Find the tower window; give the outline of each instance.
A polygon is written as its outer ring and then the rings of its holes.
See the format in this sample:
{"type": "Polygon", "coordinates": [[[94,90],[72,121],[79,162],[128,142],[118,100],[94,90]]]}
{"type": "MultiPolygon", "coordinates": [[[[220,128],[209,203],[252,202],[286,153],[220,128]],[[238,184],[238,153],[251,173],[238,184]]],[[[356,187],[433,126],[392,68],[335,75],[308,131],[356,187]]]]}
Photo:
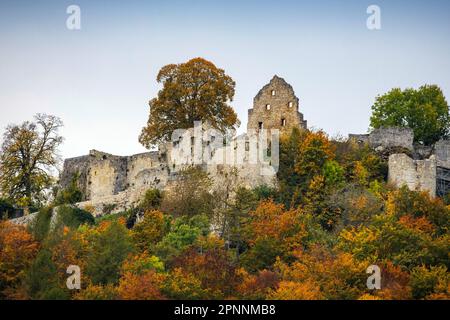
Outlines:
{"type": "Polygon", "coordinates": [[[263,122],[259,122],[258,124],[258,128],[261,129],[263,128],[263,122]]]}
{"type": "Polygon", "coordinates": [[[293,106],[293,102],[289,102],[288,105],[289,108],[292,108],[293,106]]]}
{"type": "Polygon", "coordinates": [[[282,118],[284,119],[281,119],[281,126],[286,126],[286,119],[282,118]]]}
{"type": "Polygon", "coordinates": [[[276,91],[274,90],[272,90],[271,93],[272,96],[275,96],[276,95],[276,91]]]}
{"type": "Polygon", "coordinates": [[[270,104],[266,104],[266,110],[270,110],[271,109],[271,105],[270,104]]]}

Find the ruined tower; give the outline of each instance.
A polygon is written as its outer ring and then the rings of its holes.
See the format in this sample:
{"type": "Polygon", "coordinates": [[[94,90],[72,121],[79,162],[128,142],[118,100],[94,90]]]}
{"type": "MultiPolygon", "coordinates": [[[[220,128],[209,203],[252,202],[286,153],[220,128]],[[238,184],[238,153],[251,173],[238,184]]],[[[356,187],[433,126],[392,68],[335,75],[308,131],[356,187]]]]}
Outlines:
{"type": "Polygon", "coordinates": [[[255,97],[253,103],[253,108],[248,110],[248,120],[247,129],[279,129],[283,133],[288,133],[295,127],[302,128],[306,128],[307,124],[303,117],[303,114],[298,111],[299,105],[299,100],[296,96],[292,86],[283,79],[275,75],[268,84],[261,89],[255,97]]]}

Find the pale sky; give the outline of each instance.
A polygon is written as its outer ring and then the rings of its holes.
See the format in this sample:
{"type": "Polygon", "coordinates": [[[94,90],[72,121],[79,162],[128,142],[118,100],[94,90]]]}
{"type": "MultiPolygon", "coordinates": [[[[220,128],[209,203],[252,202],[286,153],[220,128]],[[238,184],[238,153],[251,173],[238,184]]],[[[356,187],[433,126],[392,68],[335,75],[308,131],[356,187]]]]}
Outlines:
{"type": "Polygon", "coordinates": [[[291,84],[300,100],[300,110],[310,126],[323,129],[331,135],[366,132],[369,124],[370,108],[376,96],[396,87],[417,87],[424,84],[438,84],[450,99],[450,2],[443,0],[420,1],[380,0],[314,1],[187,1],[117,1],[72,0],[68,1],[39,1],[1,0],[0,5],[0,128],[2,134],[7,124],[29,120],[37,112],[60,116],[65,124],[62,134],[66,139],[61,149],[63,157],[79,156],[95,149],[119,155],[128,155],[146,151],[138,142],[138,136],[148,117],[148,100],[155,96],[159,88],[156,78],[159,68],[170,63],[181,63],[198,56],[206,58],[225,70],[236,82],[236,95],[232,103],[242,123],[240,133],[246,128],[247,111],[259,89],[276,74],[291,84]],[[81,30],[71,31],[66,28],[66,7],[76,3],[81,9],[81,30]],[[381,10],[381,30],[370,31],[366,28],[367,6],[377,4],[381,10]]]}

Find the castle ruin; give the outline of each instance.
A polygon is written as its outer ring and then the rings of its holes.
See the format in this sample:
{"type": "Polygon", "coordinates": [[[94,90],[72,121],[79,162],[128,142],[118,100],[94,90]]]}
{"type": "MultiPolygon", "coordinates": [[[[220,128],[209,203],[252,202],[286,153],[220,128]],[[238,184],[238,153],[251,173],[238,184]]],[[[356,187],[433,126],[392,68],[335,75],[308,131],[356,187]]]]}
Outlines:
{"type": "MultiPolygon", "coordinates": [[[[127,210],[137,204],[146,190],[153,188],[164,190],[170,190],[172,183],[178,179],[180,170],[191,165],[198,165],[211,176],[215,188],[225,184],[232,169],[237,173],[236,182],[242,186],[251,188],[261,185],[276,186],[277,159],[268,150],[278,146],[278,140],[258,141],[256,138],[259,133],[272,130],[282,133],[289,133],[294,128],[307,129],[307,123],[299,109],[299,101],[291,85],[276,75],[255,95],[252,108],[248,110],[247,133],[233,138],[228,144],[223,144],[223,137],[216,133],[206,134],[207,124],[189,129],[182,135],[172,137],[172,141],[160,145],[158,150],[129,156],[118,156],[94,150],[90,151],[88,155],[66,159],[60,178],[60,187],[65,189],[76,175],[78,185],[83,194],[83,202],[76,204],[82,208],[90,208],[94,215],[104,214],[106,205],[111,208],[111,213],[127,210]],[[196,134],[197,129],[201,135],[196,134]]],[[[450,192],[450,140],[441,140],[431,147],[415,144],[412,129],[392,127],[373,130],[370,134],[350,134],[348,138],[366,144],[381,154],[388,155],[388,181],[398,187],[405,185],[412,190],[428,191],[433,196],[444,196],[450,192]]],[[[27,223],[31,217],[18,218],[16,223],[27,223]]]]}
{"type": "Polygon", "coordinates": [[[137,204],[145,191],[153,187],[162,190],[170,189],[172,183],[177,180],[179,171],[184,167],[195,164],[201,166],[210,176],[214,183],[213,188],[222,185],[232,169],[237,169],[237,183],[243,186],[252,188],[263,184],[271,186],[276,185],[276,158],[271,156],[268,150],[278,146],[278,140],[258,141],[256,136],[263,131],[269,133],[277,130],[281,133],[288,132],[294,127],[306,128],[307,124],[299,110],[299,101],[291,85],[278,76],[274,76],[271,81],[260,90],[254,99],[253,108],[248,110],[249,118],[247,128],[247,133],[233,138],[228,144],[223,145],[222,138],[213,134],[205,135],[206,123],[199,128],[201,139],[195,136],[196,127],[190,129],[183,135],[172,137],[172,141],[160,145],[157,151],[122,157],[94,150],[90,151],[88,155],[65,160],[60,180],[60,187],[65,189],[76,175],[78,179],[78,185],[83,194],[83,202],[78,204],[82,208],[91,207],[96,215],[102,214],[106,205],[114,204],[114,212],[125,210],[137,204]]]}
{"type": "Polygon", "coordinates": [[[375,150],[381,153],[388,154],[388,181],[398,187],[405,185],[411,190],[426,191],[432,196],[437,196],[441,197],[447,195],[450,191],[450,140],[443,140],[439,141],[433,146],[426,146],[419,144],[414,144],[414,135],[412,130],[408,128],[391,127],[389,128],[382,128],[373,130],[370,134],[350,134],[349,138],[361,143],[366,143],[375,150]]]}

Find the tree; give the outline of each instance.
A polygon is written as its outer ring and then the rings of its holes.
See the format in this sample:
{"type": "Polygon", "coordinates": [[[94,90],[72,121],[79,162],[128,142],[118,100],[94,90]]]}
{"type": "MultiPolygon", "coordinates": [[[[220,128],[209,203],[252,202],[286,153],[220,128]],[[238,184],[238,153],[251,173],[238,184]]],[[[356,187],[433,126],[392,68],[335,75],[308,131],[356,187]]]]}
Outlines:
{"type": "Polygon", "coordinates": [[[23,279],[26,271],[33,261],[37,253],[39,245],[33,238],[31,234],[27,232],[24,227],[15,225],[7,221],[3,222],[0,222],[0,298],[5,294],[4,290],[8,289],[10,291],[16,287],[23,279]]]}
{"type": "Polygon", "coordinates": [[[42,299],[47,300],[54,299],[58,300],[63,299],[68,299],[70,295],[67,289],[64,285],[65,283],[60,281],[56,264],[52,261],[52,252],[48,249],[42,249],[38,254],[27,273],[26,281],[25,282],[30,296],[35,299],[42,299]]]}
{"type": "Polygon", "coordinates": [[[210,225],[207,217],[203,215],[200,215],[189,218],[185,216],[175,219],[172,224],[170,230],[164,237],[155,247],[156,253],[167,262],[191,245],[200,237],[208,235],[210,225]]]}
{"type": "Polygon", "coordinates": [[[212,180],[209,174],[197,167],[190,167],[181,171],[177,180],[172,188],[164,194],[164,197],[161,204],[161,210],[165,213],[173,215],[175,217],[186,215],[191,216],[204,214],[207,215],[212,215],[216,202],[212,194],[209,192],[212,185],[212,180]]]}
{"type": "Polygon", "coordinates": [[[304,228],[299,219],[299,211],[292,209],[288,211],[284,211],[284,206],[280,204],[276,204],[271,200],[267,201],[261,202],[255,211],[250,212],[250,219],[246,227],[246,234],[248,243],[251,248],[242,256],[243,264],[251,271],[260,270],[266,268],[270,268],[278,256],[287,258],[291,255],[291,251],[300,247],[302,238],[306,235],[304,228]]]}
{"type": "Polygon", "coordinates": [[[163,286],[161,290],[167,297],[171,299],[184,300],[195,300],[206,299],[209,297],[208,290],[201,287],[201,282],[194,274],[190,274],[185,272],[180,268],[175,268],[168,274],[164,282],[163,286]]]}
{"type": "Polygon", "coordinates": [[[426,145],[430,145],[439,140],[446,137],[450,134],[450,122],[449,107],[441,89],[435,85],[424,85],[417,90],[410,88],[403,90],[396,88],[383,95],[377,97],[372,109],[372,115],[370,121],[371,128],[376,128],[393,126],[408,127],[413,130],[415,141],[426,145]]]}
{"type": "Polygon", "coordinates": [[[170,139],[172,132],[177,129],[185,129],[193,127],[195,121],[207,122],[214,128],[224,133],[239,123],[237,115],[228,103],[233,100],[235,83],[223,70],[216,67],[213,63],[201,58],[195,58],[185,63],[165,65],[158,73],[157,81],[163,84],[163,88],[158,92],[158,96],[150,101],[150,113],[147,126],[142,129],[139,141],[147,148],[170,139]]]}
{"type": "Polygon", "coordinates": [[[106,227],[101,227],[100,233],[94,238],[92,247],[88,255],[86,273],[91,279],[93,284],[115,284],[119,279],[119,271],[122,264],[129,254],[133,252],[133,248],[130,235],[128,231],[122,223],[116,221],[114,222],[107,223],[106,227]]]}
{"type": "Polygon", "coordinates": [[[262,300],[266,299],[269,293],[277,288],[279,283],[278,275],[274,272],[266,270],[263,270],[254,275],[250,274],[243,269],[239,270],[243,279],[241,283],[237,288],[238,293],[240,298],[244,299],[257,300],[262,300]]]}
{"type": "Polygon", "coordinates": [[[74,204],[78,202],[81,202],[83,198],[83,194],[81,190],[79,189],[78,184],[78,180],[79,176],[80,175],[76,174],[72,177],[72,179],[69,185],[65,189],[57,191],[54,203],[56,205],[70,204],[74,204]]]}
{"type": "Polygon", "coordinates": [[[137,247],[142,251],[148,250],[150,246],[155,244],[161,240],[164,234],[165,228],[165,223],[163,213],[157,210],[151,210],[146,212],[145,212],[142,220],[136,224],[132,230],[132,237],[137,247]]]}
{"type": "Polygon", "coordinates": [[[59,161],[57,154],[57,149],[64,139],[58,135],[58,131],[63,125],[61,120],[57,117],[43,114],[36,114],[34,122],[25,122],[20,125],[9,125],[6,129],[3,138],[2,151],[0,157],[0,188],[2,193],[7,196],[21,206],[28,206],[39,205],[46,199],[45,192],[51,185],[53,181],[51,174],[51,170],[55,168],[59,161]]]}
{"type": "Polygon", "coordinates": [[[166,299],[160,291],[160,288],[164,280],[165,276],[161,274],[159,274],[152,270],[149,270],[141,274],[136,274],[129,272],[127,272],[121,277],[117,291],[119,299],[124,300],[161,300],[166,299]]]}
{"type": "Polygon", "coordinates": [[[210,294],[209,298],[222,299],[226,297],[230,297],[234,292],[235,287],[241,282],[234,263],[231,260],[227,252],[224,248],[224,242],[214,236],[200,238],[195,245],[185,250],[174,262],[174,266],[181,269],[187,273],[195,276],[201,283],[202,288],[209,290],[210,294]]]}
{"type": "Polygon", "coordinates": [[[145,193],[143,198],[139,204],[139,208],[144,211],[153,210],[154,210],[158,209],[161,204],[162,198],[161,191],[160,193],[159,189],[151,188],[153,189],[148,189],[145,193]]]}
{"type": "Polygon", "coordinates": [[[413,298],[418,299],[439,299],[448,300],[450,297],[450,276],[446,267],[444,266],[439,266],[428,268],[424,266],[420,266],[413,269],[411,273],[410,286],[411,286],[413,298]]]}

